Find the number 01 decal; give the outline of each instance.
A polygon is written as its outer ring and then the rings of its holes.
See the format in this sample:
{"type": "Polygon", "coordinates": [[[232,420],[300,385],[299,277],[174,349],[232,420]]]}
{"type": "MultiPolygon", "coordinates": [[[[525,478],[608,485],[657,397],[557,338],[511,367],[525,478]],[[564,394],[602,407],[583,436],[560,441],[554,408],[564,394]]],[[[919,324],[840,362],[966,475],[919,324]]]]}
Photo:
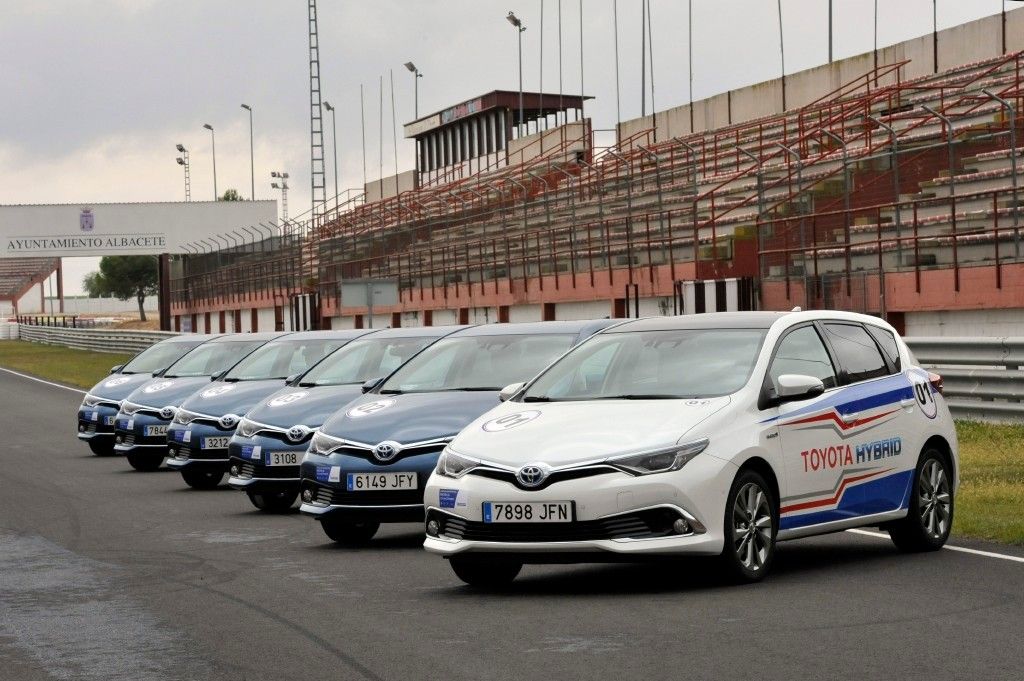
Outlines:
{"type": "Polygon", "coordinates": [[[914,397],[923,414],[930,419],[936,418],[937,414],[937,405],[935,401],[931,385],[926,378],[914,375],[912,378],[914,397]]]}
{"type": "Polygon", "coordinates": [[[487,432],[498,432],[510,429],[528,422],[536,418],[540,415],[539,411],[532,410],[509,414],[486,422],[482,425],[482,429],[487,432]]]}

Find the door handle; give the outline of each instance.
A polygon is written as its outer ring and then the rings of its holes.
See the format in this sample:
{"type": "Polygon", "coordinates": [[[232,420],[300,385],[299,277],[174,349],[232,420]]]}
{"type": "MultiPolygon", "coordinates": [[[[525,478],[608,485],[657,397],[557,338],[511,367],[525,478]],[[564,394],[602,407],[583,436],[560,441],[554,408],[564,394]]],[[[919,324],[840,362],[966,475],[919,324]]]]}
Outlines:
{"type": "Polygon", "coordinates": [[[917,401],[913,398],[905,398],[900,401],[900,406],[903,408],[912,408],[917,401]]]}
{"type": "Polygon", "coordinates": [[[845,414],[841,414],[841,417],[844,423],[849,424],[857,420],[859,413],[855,412],[845,414]]]}

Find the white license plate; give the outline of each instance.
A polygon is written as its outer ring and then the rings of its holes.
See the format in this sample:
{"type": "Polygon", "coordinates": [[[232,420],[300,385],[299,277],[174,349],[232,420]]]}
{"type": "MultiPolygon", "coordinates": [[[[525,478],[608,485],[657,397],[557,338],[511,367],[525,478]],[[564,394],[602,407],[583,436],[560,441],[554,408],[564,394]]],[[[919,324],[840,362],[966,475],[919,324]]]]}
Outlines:
{"type": "Polygon", "coordinates": [[[268,452],[266,458],[266,465],[271,467],[276,466],[292,466],[299,465],[300,461],[300,452],[268,452]]]}
{"type": "Polygon", "coordinates": [[[168,427],[165,425],[148,425],[144,427],[144,436],[166,436],[168,427]]]}
{"type": "Polygon", "coordinates": [[[410,490],[418,488],[417,474],[410,472],[397,472],[391,473],[366,474],[362,473],[358,474],[353,473],[347,474],[347,491],[354,491],[410,490]]]}
{"type": "Polygon", "coordinates": [[[109,426],[113,426],[115,425],[116,417],[111,415],[112,416],[108,416],[104,417],[104,424],[109,426]]]}
{"type": "Polygon", "coordinates": [[[483,518],[485,523],[563,523],[572,522],[573,518],[572,502],[483,502],[483,518]]]}
{"type": "Polygon", "coordinates": [[[213,437],[204,437],[201,444],[201,449],[222,449],[227,448],[230,438],[229,436],[217,436],[213,437]]]}

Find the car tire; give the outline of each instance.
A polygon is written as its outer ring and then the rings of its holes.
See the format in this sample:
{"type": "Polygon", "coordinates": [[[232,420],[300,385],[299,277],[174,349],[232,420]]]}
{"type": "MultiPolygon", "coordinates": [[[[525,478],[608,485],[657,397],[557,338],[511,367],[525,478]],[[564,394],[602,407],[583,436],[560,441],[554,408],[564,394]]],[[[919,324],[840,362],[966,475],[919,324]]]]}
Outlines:
{"type": "Polygon", "coordinates": [[[496,589],[506,587],[513,582],[523,567],[522,562],[500,558],[484,558],[477,556],[452,556],[449,560],[452,569],[458,578],[468,585],[473,587],[487,589],[496,589]]]}
{"type": "Polygon", "coordinates": [[[729,575],[735,582],[744,583],[757,582],[764,578],[770,569],[774,558],[776,538],[778,529],[778,508],[771,488],[760,474],[752,470],[742,470],[734,480],[727,498],[724,519],[724,531],[725,543],[720,559],[729,575]]]}
{"type": "Polygon", "coordinates": [[[163,461],[163,457],[153,457],[150,453],[142,452],[130,452],[126,454],[126,458],[130,466],[137,471],[150,472],[157,470],[161,465],[163,461]]]}
{"type": "Polygon", "coordinates": [[[223,477],[223,473],[206,471],[190,471],[186,469],[181,471],[182,476],[186,484],[193,489],[208,490],[217,488],[220,484],[223,477]]]}
{"type": "Polygon", "coordinates": [[[893,542],[901,552],[921,552],[938,550],[946,543],[952,526],[954,510],[954,498],[952,490],[952,479],[947,460],[938,450],[930,448],[922,452],[915,470],[907,516],[886,526],[893,542]]]}
{"type": "Polygon", "coordinates": [[[288,492],[266,493],[247,492],[249,499],[254,506],[261,511],[269,513],[282,513],[291,509],[298,495],[298,492],[288,492]]]}
{"type": "Polygon", "coordinates": [[[94,455],[99,456],[113,456],[115,453],[112,440],[108,440],[107,438],[94,438],[87,441],[88,446],[94,455]]]}
{"type": "Polygon", "coordinates": [[[321,526],[326,535],[334,542],[348,546],[359,546],[367,544],[374,537],[381,523],[368,521],[357,521],[333,518],[326,518],[321,521],[321,526]]]}

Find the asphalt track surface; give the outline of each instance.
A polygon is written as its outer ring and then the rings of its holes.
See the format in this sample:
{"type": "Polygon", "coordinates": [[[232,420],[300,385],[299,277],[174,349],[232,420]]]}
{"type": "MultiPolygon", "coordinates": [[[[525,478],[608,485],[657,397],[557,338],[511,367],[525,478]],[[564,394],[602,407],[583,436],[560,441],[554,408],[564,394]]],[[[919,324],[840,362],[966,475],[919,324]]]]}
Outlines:
{"type": "MultiPolygon", "coordinates": [[[[780,545],[773,575],[760,585],[737,587],[722,582],[712,562],[696,560],[659,565],[528,566],[507,593],[481,593],[463,587],[442,559],[424,553],[418,525],[388,526],[369,549],[335,549],[313,521],[295,514],[272,517],[255,512],[240,492],[188,490],[175,472],[134,473],[121,458],[95,458],[73,435],[73,415],[81,395],[0,372],[0,678],[10,681],[46,679],[546,679],[905,679],[965,678],[1020,679],[1024,653],[1024,563],[950,551],[902,556],[885,539],[848,532],[780,545]]],[[[1018,556],[1022,549],[956,540],[954,544],[1018,556]]]]}

